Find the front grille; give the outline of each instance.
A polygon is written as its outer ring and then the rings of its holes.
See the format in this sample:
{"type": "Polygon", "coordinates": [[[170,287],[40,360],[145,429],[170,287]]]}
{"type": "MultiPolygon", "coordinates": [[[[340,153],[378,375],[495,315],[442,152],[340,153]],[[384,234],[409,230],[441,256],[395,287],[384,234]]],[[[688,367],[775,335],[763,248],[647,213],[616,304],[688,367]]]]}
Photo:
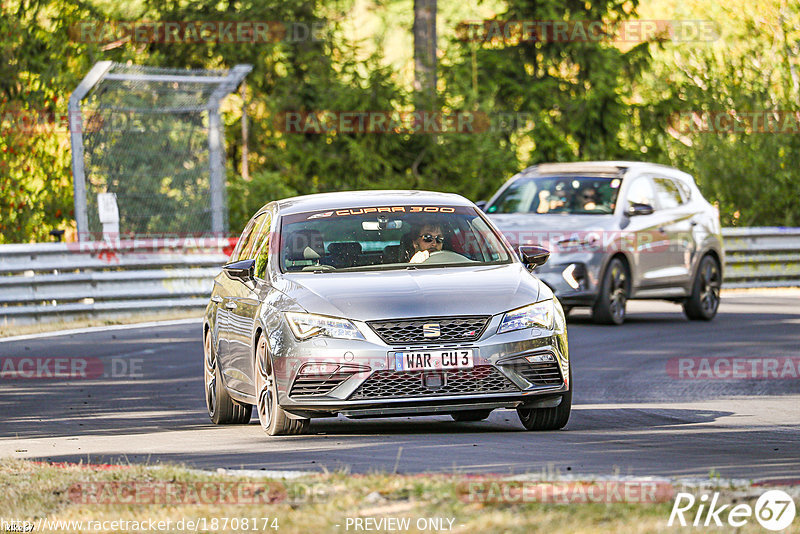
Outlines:
{"type": "Polygon", "coordinates": [[[400,345],[412,343],[432,343],[451,342],[474,341],[480,337],[489,320],[489,316],[461,316],[459,317],[434,317],[404,320],[382,321],[368,322],[369,326],[379,335],[384,342],[391,345],[400,345]],[[436,337],[424,337],[423,325],[438,324],[440,335],[436,337]]]}
{"type": "Polygon", "coordinates": [[[318,396],[327,394],[358,371],[352,371],[338,372],[330,374],[299,375],[293,384],[290,393],[290,397],[309,396],[318,396]]]}
{"type": "Polygon", "coordinates": [[[488,393],[501,393],[519,391],[518,387],[492,366],[485,365],[467,369],[440,371],[419,371],[403,372],[388,370],[376,371],[363,383],[359,386],[351,396],[351,400],[434,396],[479,394],[488,393]],[[443,374],[443,385],[435,388],[427,387],[423,381],[423,375],[443,374]]]}
{"type": "Polygon", "coordinates": [[[563,380],[559,366],[557,362],[550,362],[533,364],[523,360],[521,361],[517,360],[510,364],[503,366],[509,368],[517,373],[536,386],[544,387],[545,386],[559,386],[563,384],[563,380]]]}

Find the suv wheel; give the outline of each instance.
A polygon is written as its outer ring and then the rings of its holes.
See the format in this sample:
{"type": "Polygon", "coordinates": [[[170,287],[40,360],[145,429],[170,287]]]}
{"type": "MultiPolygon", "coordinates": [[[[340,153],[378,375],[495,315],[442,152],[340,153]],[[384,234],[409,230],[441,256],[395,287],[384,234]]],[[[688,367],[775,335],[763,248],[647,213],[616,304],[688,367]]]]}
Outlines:
{"type": "Polygon", "coordinates": [[[626,305],[629,289],[629,278],[627,269],[619,258],[615,258],[610,261],[604,274],[598,297],[593,307],[592,318],[595,323],[621,325],[625,321],[626,305]]]}
{"type": "Polygon", "coordinates": [[[722,280],[720,267],[718,262],[712,255],[707,255],[702,258],[693,283],[691,296],[684,302],[683,306],[685,315],[691,320],[701,320],[710,321],[715,317],[720,301],[720,291],[722,280]]]}

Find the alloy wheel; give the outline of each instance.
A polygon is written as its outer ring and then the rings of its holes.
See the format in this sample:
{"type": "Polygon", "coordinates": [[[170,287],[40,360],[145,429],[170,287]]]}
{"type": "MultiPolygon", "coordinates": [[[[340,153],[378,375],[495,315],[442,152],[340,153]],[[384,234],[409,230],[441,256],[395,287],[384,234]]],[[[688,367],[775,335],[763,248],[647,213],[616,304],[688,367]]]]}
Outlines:
{"type": "Polygon", "coordinates": [[[257,386],[257,408],[259,417],[262,427],[266,429],[270,426],[273,410],[274,397],[273,396],[274,383],[272,374],[268,368],[268,357],[266,347],[266,340],[263,335],[259,340],[256,359],[257,374],[256,378],[257,386]]]}
{"type": "Polygon", "coordinates": [[[211,333],[207,332],[204,339],[204,376],[206,387],[206,399],[209,415],[213,416],[216,408],[216,360],[212,349],[211,338],[211,333]]]}
{"type": "Polygon", "coordinates": [[[612,267],[609,294],[609,307],[612,314],[618,321],[624,318],[627,296],[626,285],[626,274],[624,269],[620,264],[616,264],[612,267]]]}
{"type": "Polygon", "coordinates": [[[713,314],[719,304],[721,283],[719,270],[714,261],[709,259],[705,261],[701,274],[701,282],[703,289],[701,295],[701,303],[704,311],[708,314],[713,314]]]}

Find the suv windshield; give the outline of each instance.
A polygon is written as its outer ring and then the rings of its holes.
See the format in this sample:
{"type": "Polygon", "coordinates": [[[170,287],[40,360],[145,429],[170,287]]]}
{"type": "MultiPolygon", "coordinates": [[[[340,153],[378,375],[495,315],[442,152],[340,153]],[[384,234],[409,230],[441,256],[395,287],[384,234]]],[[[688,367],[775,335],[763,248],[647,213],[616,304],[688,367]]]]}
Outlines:
{"type": "Polygon", "coordinates": [[[502,240],[487,224],[474,208],[462,206],[402,206],[393,206],[341,209],[332,211],[303,213],[284,216],[281,223],[280,264],[282,272],[313,271],[371,271],[376,270],[506,264],[512,262],[512,257],[502,240]]]}
{"type": "Polygon", "coordinates": [[[620,178],[585,176],[546,176],[540,177],[519,179],[510,184],[491,205],[486,208],[487,213],[526,213],[609,214],[613,213],[621,182],[620,178]]]}

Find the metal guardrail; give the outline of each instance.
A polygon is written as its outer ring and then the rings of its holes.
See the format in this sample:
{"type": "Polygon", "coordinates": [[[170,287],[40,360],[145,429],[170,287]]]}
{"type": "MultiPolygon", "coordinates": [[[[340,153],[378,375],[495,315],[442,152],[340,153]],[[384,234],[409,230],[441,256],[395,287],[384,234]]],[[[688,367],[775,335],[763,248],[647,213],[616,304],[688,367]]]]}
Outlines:
{"type": "Polygon", "coordinates": [[[81,317],[112,317],[144,312],[153,313],[172,310],[200,310],[205,306],[212,288],[212,280],[228,257],[237,239],[227,238],[173,238],[119,240],[112,242],[96,242],[0,245],[0,332],[4,326],[73,319],[81,317]]]}
{"type": "MultiPolygon", "coordinates": [[[[120,241],[114,243],[98,242],[0,245],[0,332],[4,326],[88,317],[110,317],[135,313],[174,310],[200,310],[205,306],[212,287],[212,280],[228,257],[235,243],[236,238],[165,239],[120,241]]],[[[724,228],[723,232],[726,255],[724,287],[733,288],[800,286],[800,228],[724,228]]]]}
{"type": "Polygon", "coordinates": [[[723,228],[723,236],[725,252],[724,287],[729,288],[786,287],[800,286],[800,228],[772,227],[756,227],[752,228],[723,228]]]}

